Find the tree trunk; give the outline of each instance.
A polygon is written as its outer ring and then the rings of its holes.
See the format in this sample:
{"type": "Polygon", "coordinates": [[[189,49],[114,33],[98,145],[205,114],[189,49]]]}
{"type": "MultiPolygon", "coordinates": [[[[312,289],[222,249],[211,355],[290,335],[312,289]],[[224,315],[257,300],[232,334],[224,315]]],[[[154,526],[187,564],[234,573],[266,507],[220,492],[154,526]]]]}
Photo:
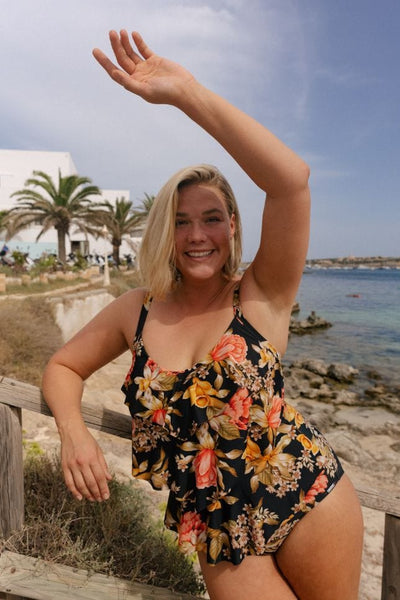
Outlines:
{"type": "Polygon", "coordinates": [[[120,260],[119,251],[121,243],[121,241],[119,240],[114,239],[112,240],[113,250],[113,258],[114,264],[118,267],[120,264],[120,260]]]}
{"type": "Polygon", "coordinates": [[[65,264],[66,260],[66,247],[65,243],[66,233],[63,229],[59,228],[57,228],[58,250],[58,257],[60,261],[64,264],[65,264]]]}

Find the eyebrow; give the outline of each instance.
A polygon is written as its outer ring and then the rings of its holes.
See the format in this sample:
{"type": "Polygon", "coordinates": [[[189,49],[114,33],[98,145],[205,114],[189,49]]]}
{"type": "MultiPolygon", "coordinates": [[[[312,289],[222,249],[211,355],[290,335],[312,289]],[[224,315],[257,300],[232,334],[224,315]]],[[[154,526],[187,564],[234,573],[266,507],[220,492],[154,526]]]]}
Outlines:
{"type": "MultiPolygon", "coordinates": [[[[206,215],[214,213],[218,213],[222,215],[223,215],[223,211],[221,209],[215,208],[211,208],[213,209],[209,209],[202,212],[203,215],[206,215]]],[[[177,211],[176,216],[183,217],[188,216],[188,213],[181,212],[177,211]]]]}

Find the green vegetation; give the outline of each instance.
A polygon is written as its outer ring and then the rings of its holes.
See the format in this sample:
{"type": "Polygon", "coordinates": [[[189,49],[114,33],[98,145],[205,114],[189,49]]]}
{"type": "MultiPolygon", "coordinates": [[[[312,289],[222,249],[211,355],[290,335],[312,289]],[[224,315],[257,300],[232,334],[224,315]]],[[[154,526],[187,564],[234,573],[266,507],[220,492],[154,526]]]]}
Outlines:
{"type": "Polygon", "coordinates": [[[177,548],[170,533],[164,530],[162,525],[152,518],[152,508],[143,493],[133,485],[111,481],[111,499],[104,503],[77,502],[66,490],[59,461],[40,454],[36,449],[32,452],[28,451],[25,463],[25,524],[22,530],[13,534],[5,543],[5,548],[12,551],[75,567],[168,588],[192,594],[198,594],[204,591],[203,585],[191,562],[177,548]]]}
{"type": "Polygon", "coordinates": [[[120,265],[120,257],[119,252],[123,237],[133,233],[141,226],[145,217],[141,216],[132,210],[132,202],[126,200],[122,197],[121,199],[117,198],[114,205],[106,200],[106,201],[97,204],[92,217],[94,223],[98,229],[89,229],[90,233],[95,234],[103,231],[102,227],[106,227],[106,234],[110,237],[113,250],[113,260],[116,265],[120,265]]]}
{"type": "Polygon", "coordinates": [[[33,176],[25,181],[25,188],[12,194],[17,200],[17,205],[8,211],[7,216],[3,218],[3,225],[7,226],[9,240],[17,232],[35,225],[41,225],[41,230],[35,241],[51,228],[55,228],[57,232],[58,244],[58,258],[65,263],[66,257],[65,239],[73,225],[85,233],[85,223],[90,220],[90,197],[102,194],[97,186],[92,185],[89,178],[76,175],[62,176],[60,170],[57,183],[46,173],[42,171],[33,171],[33,176]]]}

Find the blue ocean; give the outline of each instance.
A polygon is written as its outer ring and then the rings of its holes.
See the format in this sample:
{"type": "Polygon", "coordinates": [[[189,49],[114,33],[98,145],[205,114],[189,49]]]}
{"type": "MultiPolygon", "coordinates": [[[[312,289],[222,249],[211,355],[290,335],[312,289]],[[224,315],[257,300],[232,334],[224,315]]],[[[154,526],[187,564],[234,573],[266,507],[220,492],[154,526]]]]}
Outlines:
{"type": "Polygon", "coordinates": [[[325,330],[318,330],[306,335],[290,335],[288,350],[284,358],[284,365],[308,357],[324,359],[327,363],[340,362],[352,365],[364,373],[370,369],[378,371],[387,383],[400,384],[400,269],[324,269],[307,269],[303,276],[297,298],[301,310],[295,319],[304,319],[314,310],[316,314],[332,323],[332,327],[325,330]]]}

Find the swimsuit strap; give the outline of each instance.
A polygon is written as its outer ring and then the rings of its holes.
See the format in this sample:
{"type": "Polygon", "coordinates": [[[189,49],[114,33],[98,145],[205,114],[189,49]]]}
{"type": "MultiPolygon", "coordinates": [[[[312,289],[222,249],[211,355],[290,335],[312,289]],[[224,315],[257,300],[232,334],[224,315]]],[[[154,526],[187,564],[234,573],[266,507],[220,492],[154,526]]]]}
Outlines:
{"type": "Polygon", "coordinates": [[[152,301],[152,297],[148,291],[145,295],[139,318],[137,327],[135,335],[135,339],[138,339],[142,332],[148,313],[152,301]]]}
{"type": "Polygon", "coordinates": [[[233,309],[235,317],[240,317],[242,316],[242,312],[240,304],[240,282],[238,282],[234,289],[233,296],[233,309]]]}

